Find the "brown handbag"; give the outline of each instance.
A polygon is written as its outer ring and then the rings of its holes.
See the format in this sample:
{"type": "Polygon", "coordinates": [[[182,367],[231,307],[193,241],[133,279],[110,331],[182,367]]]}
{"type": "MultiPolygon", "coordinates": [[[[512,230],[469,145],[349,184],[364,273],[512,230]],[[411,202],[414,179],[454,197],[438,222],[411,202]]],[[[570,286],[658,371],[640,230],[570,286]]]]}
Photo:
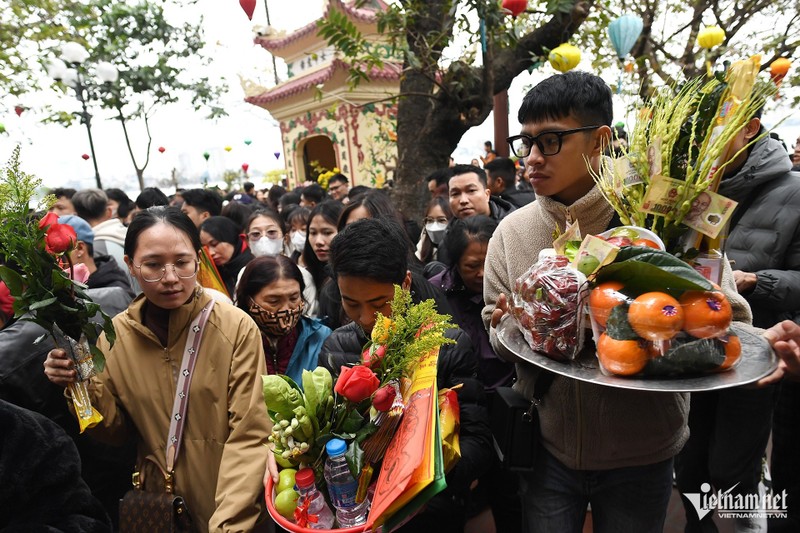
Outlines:
{"type": "Polygon", "coordinates": [[[188,401],[189,389],[205,325],[214,305],[213,299],[201,311],[191,324],[177,385],[167,443],[166,454],[165,493],[148,492],[142,489],[142,479],[139,471],[133,474],[133,490],[127,492],[120,502],[120,533],[190,533],[194,531],[190,514],[183,498],[173,493],[174,483],[174,465],[180,449],[188,401]]]}

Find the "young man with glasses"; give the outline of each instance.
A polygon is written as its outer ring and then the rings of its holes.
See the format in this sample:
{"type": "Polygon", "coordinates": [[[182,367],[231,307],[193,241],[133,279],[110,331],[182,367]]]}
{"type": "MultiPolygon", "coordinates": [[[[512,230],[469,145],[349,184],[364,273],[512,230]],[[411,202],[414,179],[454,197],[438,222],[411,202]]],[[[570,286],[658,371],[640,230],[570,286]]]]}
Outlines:
{"type": "Polygon", "coordinates": [[[349,190],[349,180],[345,175],[338,173],[331,177],[328,182],[328,193],[332,199],[345,203],[347,203],[347,198],[349,190]]]}
{"type": "MultiPolygon", "coordinates": [[[[641,533],[662,531],[672,488],[673,458],[687,440],[688,395],[659,393],[612,388],[556,375],[539,408],[541,433],[533,472],[521,475],[524,531],[581,531],[587,507],[591,503],[595,531],[634,531],[641,533]]],[[[508,308],[507,303],[516,279],[534,264],[541,250],[552,246],[554,230],[564,231],[567,223],[579,222],[582,234],[598,234],[607,229],[615,213],[593,182],[586,162],[598,171],[604,149],[610,144],[612,113],[612,92],[603,80],[595,75],[574,71],[549,77],[528,92],[519,111],[521,133],[507,139],[515,155],[524,159],[537,200],[504,218],[489,243],[484,274],[484,321],[490,334],[490,342],[498,355],[512,357],[499,345],[496,328],[508,308]]],[[[518,389],[529,400],[541,371],[533,365],[517,359],[518,389]]]]}

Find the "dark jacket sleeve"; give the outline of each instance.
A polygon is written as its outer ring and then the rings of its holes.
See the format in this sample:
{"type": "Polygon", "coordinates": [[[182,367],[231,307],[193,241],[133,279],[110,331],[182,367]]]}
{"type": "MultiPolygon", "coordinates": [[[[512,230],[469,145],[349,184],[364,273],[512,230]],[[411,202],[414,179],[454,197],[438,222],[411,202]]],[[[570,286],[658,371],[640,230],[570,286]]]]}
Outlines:
{"type": "Polygon", "coordinates": [[[470,339],[461,329],[448,331],[447,336],[455,340],[456,344],[442,346],[440,350],[437,381],[440,389],[463,384],[458,393],[460,412],[460,428],[459,437],[461,452],[461,458],[447,477],[448,487],[459,496],[467,495],[471,483],[483,475],[493,463],[494,452],[483,387],[477,378],[478,362],[470,339]]]}
{"type": "Polygon", "coordinates": [[[0,531],[47,531],[102,532],[111,531],[110,521],[99,502],[94,498],[80,474],[80,459],[72,441],[57,424],[40,415],[0,400],[0,478],[3,482],[0,486],[0,531]]]}

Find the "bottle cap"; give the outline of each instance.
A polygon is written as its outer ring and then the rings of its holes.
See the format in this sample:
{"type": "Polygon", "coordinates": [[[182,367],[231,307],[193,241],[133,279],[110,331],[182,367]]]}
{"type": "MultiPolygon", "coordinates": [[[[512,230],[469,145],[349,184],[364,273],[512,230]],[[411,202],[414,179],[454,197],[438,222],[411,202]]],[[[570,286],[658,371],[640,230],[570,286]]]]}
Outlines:
{"type": "Polygon", "coordinates": [[[335,438],[326,443],[326,450],[329,457],[334,457],[342,455],[346,452],[347,447],[345,441],[341,439],[335,438]]]}
{"type": "Polygon", "coordinates": [[[302,489],[311,487],[315,483],[315,479],[314,470],[311,468],[301,468],[295,476],[295,482],[298,487],[302,489]]]}

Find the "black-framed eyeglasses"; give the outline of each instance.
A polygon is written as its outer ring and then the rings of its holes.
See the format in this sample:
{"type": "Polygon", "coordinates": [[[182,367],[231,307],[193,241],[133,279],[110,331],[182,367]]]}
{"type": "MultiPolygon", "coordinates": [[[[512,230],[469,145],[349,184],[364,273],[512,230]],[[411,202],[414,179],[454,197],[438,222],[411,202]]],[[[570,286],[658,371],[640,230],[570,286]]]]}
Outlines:
{"type": "Polygon", "coordinates": [[[514,135],[506,139],[514,155],[519,158],[524,158],[529,156],[533,145],[535,144],[543,156],[552,156],[558,154],[562,147],[563,137],[569,135],[579,132],[593,130],[602,127],[598,125],[594,126],[587,126],[568,130],[544,132],[536,136],[532,136],[525,134],[514,135]]]}

